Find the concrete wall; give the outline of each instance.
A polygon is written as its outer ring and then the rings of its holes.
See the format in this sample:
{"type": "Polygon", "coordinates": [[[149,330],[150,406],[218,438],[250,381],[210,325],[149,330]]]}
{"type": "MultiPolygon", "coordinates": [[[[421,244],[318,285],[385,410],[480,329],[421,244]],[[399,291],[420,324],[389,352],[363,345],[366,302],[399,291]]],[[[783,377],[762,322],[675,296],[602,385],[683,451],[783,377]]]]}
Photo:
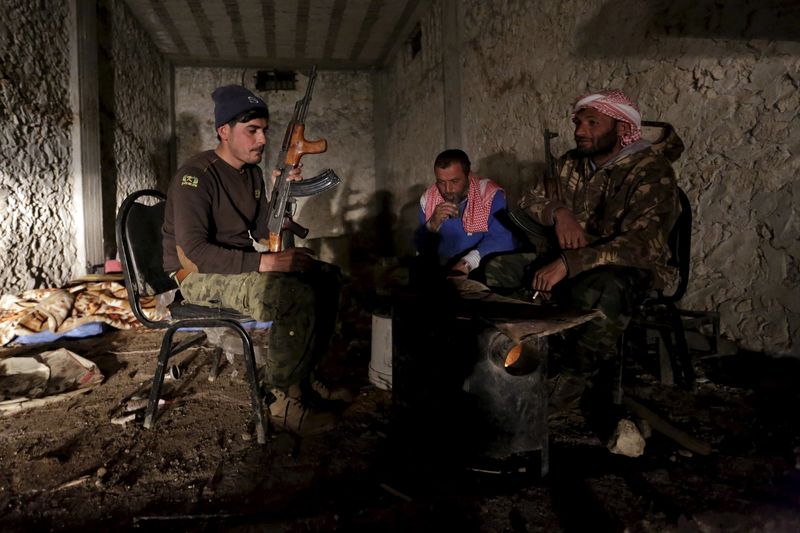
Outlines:
{"type": "Polygon", "coordinates": [[[443,57],[441,43],[441,5],[434,1],[429,16],[423,16],[420,22],[421,50],[414,56],[409,43],[399,49],[396,56],[387,69],[375,74],[376,94],[376,134],[379,150],[376,156],[378,176],[377,189],[384,191],[398,219],[395,245],[398,255],[413,254],[412,232],[417,223],[420,195],[433,181],[433,162],[437,154],[445,148],[445,131],[443,57]]]}
{"type": "Polygon", "coordinates": [[[171,83],[169,65],[121,0],[99,0],[98,5],[98,56],[104,223],[104,239],[107,256],[114,257],[116,252],[114,223],[118,207],[127,195],[136,190],[159,187],[165,191],[169,176],[169,139],[170,131],[169,100],[171,83]]]}
{"type": "MultiPolygon", "coordinates": [[[[3,222],[0,234],[0,293],[9,293],[32,287],[60,286],[71,277],[77,260],[76,244],[84,238],[76,234],[75,208],[73,204],[72,145],[70,94],[70,11],[66,0],[4,0],[0,13],[0,218],[3,222]]],[[[168,102],[166,90],[169,82],[167,65],[120,0],[101,0],[98,4],[98,61],[102,133],[101,143],[104,197],[103,212],[106,249],[113,254],[113,224],[119,202],[129,191],[165,182],[167,176],[168,102]]]]}
{"type": "Polygon", "coordinates": [[[2,225],[0,236],[0,292],[11,292],[22,289],[56,284],[68,278],[76,256],[73,217],[71,211],[72,185],[69,176],[71,157],[69,82],[68,8],[65,2],[54,1],[4,0],[0,12],[0,218],[2,225]]]}
{"type": "MultiPolygon", "coordinates": [[[[581,1],[462,0],[464,41],[460,56],[446,59],[462,63],[462,117],[464,146],[482,174],[497,177],[514,199],[539,173],[542,162],[541,127],[548,126],[560,133],[553,150],[560,153],[572,146],[568,109],[575,96],[590,89],[621,87],[639,99],[645,119],[670,121],[685,140],[687,151],[675,168],[695,208],[692,278],[684,304],[687,308],[720,310],[725,334],[749,349],[800,356],[800,242],[799,198],[800,140],[800,20],[787,9],[761,9],[758,2],[747,0],[721,3],[709,1],[581,1]]],[[[442,12],[442,0],[435,2],[423,25],[429,65],[399,55],[388,70],[389,111],[388,189],[400,192],[430,182],[429,163],[438,148],[442,104],[441,39],[435,29],[442,12]]]]}
{"type": "MultiPolygon", "coordinates": [[[[322,258],[348,267],[353,236],[366,230],[365,224],[371,213],[375,194],[374,138],[372,127],[372,87],[370,74],[362,72],[319,72],[306,122],[306,137],[311,140],[324,137],[328,142],[328,151],[323,154],[305,156],[303,160],[303,175],[310,178],[326,168],[333,168],[343,181],[336,189],[299,202],[295,219],[310,230],[310,244],[322,253],[322,258]]],[[[296,101],[303,96],[308,78],[300,73],[295,91],[258,92],[254,89],[254,70],[211,68],[177,68],[175,72],[175,104],[178,165],[197,152],[214,148],[217,144],[214,122],[214,105],[210,96],[215,87],[230,84],[243,84],[264,98],[270,109],[269,143],[264,165],[266,175],[275,166],[281,142],[296,101]]]]}

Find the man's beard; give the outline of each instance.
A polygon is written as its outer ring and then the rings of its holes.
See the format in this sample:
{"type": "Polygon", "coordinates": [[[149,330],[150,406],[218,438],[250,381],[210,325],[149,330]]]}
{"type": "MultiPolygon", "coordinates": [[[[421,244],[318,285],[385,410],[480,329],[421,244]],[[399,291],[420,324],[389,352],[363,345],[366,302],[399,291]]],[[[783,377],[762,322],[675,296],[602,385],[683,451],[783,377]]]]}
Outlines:
{"type": "Polygon", "coordinates": [[[458,193],[445,193],[442,195],[445,200],[446,201],[457,205],[466,198],[466,192],[462,192],[458,193]]]}
{"type": "Polygon", "coordinates": [[[581,154],[587,156],[608,154],[608,153],[612,152],[617,142],[617,137],[616,128],[612,128],[612,129],[599,137],[592,143],[590,147],[582,147],[578,144],[576,148],[581,154]]]}

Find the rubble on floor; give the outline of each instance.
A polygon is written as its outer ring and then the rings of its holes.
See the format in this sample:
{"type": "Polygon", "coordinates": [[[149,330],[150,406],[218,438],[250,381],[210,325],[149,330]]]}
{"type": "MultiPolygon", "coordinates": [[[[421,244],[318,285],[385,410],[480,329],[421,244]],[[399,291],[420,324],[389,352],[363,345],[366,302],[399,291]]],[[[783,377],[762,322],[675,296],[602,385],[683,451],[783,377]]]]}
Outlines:
{"type": "MultiPolygon", "coordinates": [[[[708,454],[694,452],[654,429],[640,457],[613,455],[589,428],[578,409],[551,419],[551,467],[548,476],[540,480],[535,468],[498,476],[467,470],[436,454],[409,455],[404,449],[405,436],[395,433],[391,392],[373,387],[368,381],[369,340],[356,335],[343,342],[324,369],[327,377],[358,392],[354,402],[342,410],[339,425],[332,431],[303,440],[276,430],[264,447],[256,445],[242,360],[235,356],[213,383],[208,381],[213,347],[193,346],[174,363],[181,370],[166,383],[157,426],[146,431],[136,417],[154,371],[160,333],[136,330],[112,332],[99,339],[63,340],[47,348],[65,348],[94,363],[105,378],[102,384],[67,400],[0,418],[0,527],[5,531],[163,527],[182,531],[267,529],[281,531],[380,530],[538,531],[579,530],[676,531],[800,531],[800,437],[798,361],[769,359],[752,353],[701,360],[706,380],[692,392],[664,386],[645,374],[629,376],[626,394],[689,436],[711,447],[708,454]],[[124,424],[113,423],[116,418],[134,415],[124,424]]],[[[36,346],[0,350],[0,355],[33,356],[36,346]]]]}

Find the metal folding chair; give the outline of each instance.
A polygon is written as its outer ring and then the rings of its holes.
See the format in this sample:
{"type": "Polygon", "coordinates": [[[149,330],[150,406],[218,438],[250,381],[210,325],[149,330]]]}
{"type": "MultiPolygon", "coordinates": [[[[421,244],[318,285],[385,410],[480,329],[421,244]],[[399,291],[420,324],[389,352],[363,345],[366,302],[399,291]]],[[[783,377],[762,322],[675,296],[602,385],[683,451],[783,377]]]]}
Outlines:
{"type": "Polygon", "coordinates": [[[689,282],[692,220],[691,205],[685,192],[679,188],[680,214],[670,233],[668,242],[672,256],[669,263],[678,268],[679,277],[678,284],[674,292],[668,295],[658,290],[656,295],[643,299],[621,341],[619,349],[620,354],[619,383],[617,390],[617,399],[621,401],[621,377],[626,347],[626,337],[646,341],[647,330],[658,332],[658,347],[661,382],[667,384],[677,384],[689,389],[694,387],[696,378],[692,359],[686,338],[686,329],[699,329],[705,326],[710,326],[712,330],[711,349],[716,352],[720,335],[719,313],[707,311],[690,311],[679,309],[677,305],[685,293],[689,282]]]}
{"type": "MultiPolygon", "coordinates": [[[[144,421],[144,427],[149,429],[154,425],[156,412],[169,359],[198,341],[198,336],[173,346],[173,336],[181,329],[223,327],[234,331],[242,342],[258,444],[266,443],[266,430],[257,375],[254,349],[251,337],[240,322],[254,319],[231,310],[216,309],[176,302],[169,306],[171,320],[153,321],[144,314],[140,299],[145,296],[154,296],[178,288],[176,283],[162,268],[162,230],[167,196],[157,190],[141,190],[133,193],[126,198],[119,210],[116,222],[116,235],[131,308],[138,320],[148,328],[165,329],[144,421]]],[[[213,372],[217,367],[222,350],[218,350],[213,372]]]]}

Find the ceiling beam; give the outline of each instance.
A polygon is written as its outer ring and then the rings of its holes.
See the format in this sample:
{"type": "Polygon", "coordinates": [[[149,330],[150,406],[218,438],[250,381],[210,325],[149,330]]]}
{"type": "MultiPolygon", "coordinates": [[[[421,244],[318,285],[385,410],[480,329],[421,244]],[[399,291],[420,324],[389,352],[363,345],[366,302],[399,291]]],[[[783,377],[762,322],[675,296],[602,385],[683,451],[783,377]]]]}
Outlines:
{"type": "Polygon", "coordinates": [[[190,53],[188,47],[181,37],[181,35],[170,14],[163,3],[159,0],[150,0],[150,5],[154,12],[167,30],[167,34],[180,54],[188,55],[190,53]]]}
{"type": "Polygon", "coordinates": [[[359,58],[364,47],[370,36],[372,28],[379,17],[380,10],[383,8],[384,0],[371,0],[362,23],[357,37],[352,49],[349,57],[351,61],[355,61],[359,58]]]}
{"type": "Polygon", "coordinates": [[[238,54],[242,57],[248,57],[247,42],[242,22],[241,14],[239,9],[238,0],[224,0],[224,4],[226,12],[231,23],[233,34],[232,38],[238,54]]]}
{"type": "Polygon", "coordinates": [[[330,21],[323,54],[326,59],[332,58],[335,47],[338,40],[338,36],[341,26],[343,18],[343,14],[346,6],[346,0],[335,0],[335,2],[330,17],[330,21]]]}
{"type": "Polygon", "coordinates": [[[299,58],[305,57],[306,53],[306,46],[308,31],[310,4],[310,0],[299,0],[296,19],[295,42],[295,55],[299,58]]]}
{"type": "Polygon", "coordinates": [[[213,29],[204,9],[203,4],[200,0],[186,0],[192,15],[200,31],[200,35],[210,56],[215,58],[220,56],[216,43],[213,37],[213,29]]]}
{"type": "Polygon", "coordinates": [[[265,51],[268,58],[275,58],[277,55],[276,49],[275,26],[275,0],[261,0],[261,9],[262,13],[265,42],[265,51]]]}

